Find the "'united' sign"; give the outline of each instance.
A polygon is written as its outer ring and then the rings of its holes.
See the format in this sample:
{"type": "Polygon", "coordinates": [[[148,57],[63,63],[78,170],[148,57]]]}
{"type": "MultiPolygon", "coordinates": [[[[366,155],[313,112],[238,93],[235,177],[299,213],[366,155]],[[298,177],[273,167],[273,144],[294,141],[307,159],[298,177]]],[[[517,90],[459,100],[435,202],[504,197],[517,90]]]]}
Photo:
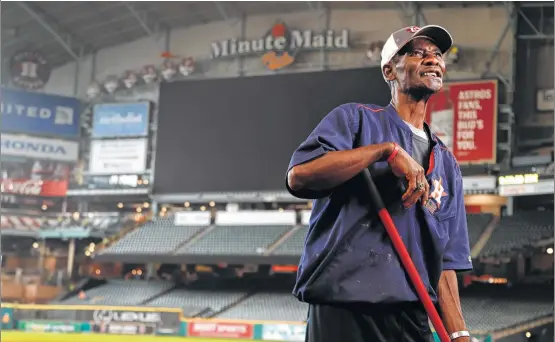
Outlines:
{"type": "Polygon", "coordinates": [[[480,81],[458,82],[446,84],[441,92],[431,97],[427,106],[426,120],[430,125],[432,132],[442,140],[453,153],[460,164],[487,164],[496,162],[496,141],[498,100],[497,80],[480,80],[480,81]]]}

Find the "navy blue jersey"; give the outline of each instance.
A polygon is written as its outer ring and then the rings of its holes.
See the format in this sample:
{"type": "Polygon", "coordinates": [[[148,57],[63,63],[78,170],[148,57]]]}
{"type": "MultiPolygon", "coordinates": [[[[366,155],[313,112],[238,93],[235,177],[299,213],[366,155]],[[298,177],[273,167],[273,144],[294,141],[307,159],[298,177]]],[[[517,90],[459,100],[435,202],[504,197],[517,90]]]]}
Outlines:
{"type": "MultiPolygon", "coordinates": [[[[304,250],[299,265],[294,295],[302,301],[310,303],[385,303],[417,301],[418,297],[397,256],[384,228],[368,198],[364,196],[365,187],[355,179],[328,191],[295,191],[288,189],[294,196],[314,199],[304,250]]],[[[455,270],[460,271],[472,269],[465,211],[461,171],[454,157],[437,137],[432,134],[432,145],[426,177],[430,185],[430,199],[424,204],[420,202],[407,209],[399,205],[390,213],[421,277],[433,300],[437,301],[437,288],[442,270],[455,270]]],[[[294,167],[319,157],[330,151],[348,150],[360,146],[394,141],[413,156],[413,133],[391,105],[384,106],[353,104],[339,106],[326,116],[293,154],[288,170],[294,167]]],[[[372,165],[373,173],[390,169],[386,162],[378,162],[372,165]]],[[[391,183],[391,190],[398,186],[391,183]]],[[[379,188],[388,189],[382,183],[379,188]]]]}

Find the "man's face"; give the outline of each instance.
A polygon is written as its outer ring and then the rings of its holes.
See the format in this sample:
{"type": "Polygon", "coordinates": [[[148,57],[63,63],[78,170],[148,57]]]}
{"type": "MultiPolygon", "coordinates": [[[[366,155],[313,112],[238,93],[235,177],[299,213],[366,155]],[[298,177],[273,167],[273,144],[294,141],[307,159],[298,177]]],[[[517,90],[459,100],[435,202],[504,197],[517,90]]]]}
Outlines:
{"type": "Polygon", "coordinates": [[[420,93],[424,92],[435,93],[441,89],[443,84],[443,77],[445,73],[445,64],[442,53],[434,43],[425,38],[417,38],[413,40],[401,51],[400,56],[393,65],[396,72],[396,78],[401,90],[406,93],[416,92],[420,93]]]}

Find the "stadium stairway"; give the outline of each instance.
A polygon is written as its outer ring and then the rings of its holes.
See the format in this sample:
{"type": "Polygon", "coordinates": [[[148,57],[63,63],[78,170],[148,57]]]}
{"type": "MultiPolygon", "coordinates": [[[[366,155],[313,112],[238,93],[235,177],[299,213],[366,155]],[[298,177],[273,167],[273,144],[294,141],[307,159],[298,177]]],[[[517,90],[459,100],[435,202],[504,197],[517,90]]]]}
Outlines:
{"type": "Polygon", "coordinates": [[[116,234],[112,235],[108,241],[104,241],[96,246],[96,252],[97,254],[110,247],[116,243],[130,233],[134,232],[136,230],[141,228],[145,223],[149,222],[149,220],[139,223],[132,221],[128,221],[124,223],[124,225],[116,234]]]}
{"type": "Polygon", "coordinates": [[[145,305],[150,302],[160,297],[164,296],[170,292],[177,288],[177,284],[173,284],[175,285],[171,287],[146,299],[142,301],[141,301],[139,305],[145,305]]]}
{"type": "Polygon", "coordinates": [[[81,279],[77,284],[75,284],[70,288],[66,290],[60,292],[57,296],[53,298],[51,302],[59,302],[65,299],[76,295],[90,282],[91,278],[81,279]]]}
{"type": "Polygon", "coordinates": [[[500,221],[500,217],[498,216],[493,216],[492,220],[488,224],[481,235],[477,242],[471,248],[471,254],[472,258],[474,258],[478,257],[478,256],[485,245],[498,225],[500,221]]]}
{"type": "Polygon", "coordinates": [[[302,228],[302,226],[300,225],[295,225],[293,228],[288,231],[283,235],[276,241],[271,245],[268,247],[264,254],[265,255],[267,256],[271,254],[281,245],[295,234],[298,230],[302,228]]]}
{"type": "Polygon", "coordinates": [[[210,310],[212,311],[208,312],[207,312],[202,315],[202,318],[214,318],[220,315],[225,312],[230,310],[235,307],[239,305],[247,299],[255,294],[255,292],[248,292],[243,296],[239,299],[232,303],[224,307],[217,311],[210,310]]]}
{"type": "Polygon", "coordinates": [[[93,278],[86,278],[75,284],[74,288],[68,291],[64,291],[52,300],[51,303],[60,303],[72,297],[78,296],[81,291],[86,291],[93,288],[107,284],[106,280],[93,278]]]}
{"type": "Polygon", "coordinates": [[[181,244],[170,253],[175,255],[179,254],[179,251],[184,250],[190,246],[194,244],[202,238],[214,230],[216,227],[215,225],[211,225],[201,230],[194,235],[189,239],[181,244]]]}

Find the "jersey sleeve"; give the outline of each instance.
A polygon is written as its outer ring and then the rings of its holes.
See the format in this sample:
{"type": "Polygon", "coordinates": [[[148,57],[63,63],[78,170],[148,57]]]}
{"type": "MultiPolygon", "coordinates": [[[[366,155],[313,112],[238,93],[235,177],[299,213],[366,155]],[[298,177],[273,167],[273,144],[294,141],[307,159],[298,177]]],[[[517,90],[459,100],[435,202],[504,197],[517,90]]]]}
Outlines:
{"type": "Polygon", "coordinates": [[[455,192],[456,196],[455,204],[456,206],[456,215],[453,219],[452,223],[449,228],[449,239],[444,252],[443,259],[443,270],[454,270],[458,272],[473,270],[469,241],[467,222],[464,200],[464,192],[462,184],[462,177],[459,172],[457,179],[455,192]]]}
{"type": "MultiPolygon", "coordinates": [[[[355,117],[353,107],[349,105],[344,105],[336,108],[322,119],[321,121],[308,137],[294,152],[290,161],[287,171],[288,172],[294,167],[318,158],[331,151],[338,151],[352,149],[355,134],[357,130],[358,121],[355,117]]],[[[289,186],[286,178],[286,186],[289,192],[294,196],[299,198],[310,199],[322,198],[328,195],[330,191],[318,191],[306,189],[299,191],[292,190],[289,186]]]]}

